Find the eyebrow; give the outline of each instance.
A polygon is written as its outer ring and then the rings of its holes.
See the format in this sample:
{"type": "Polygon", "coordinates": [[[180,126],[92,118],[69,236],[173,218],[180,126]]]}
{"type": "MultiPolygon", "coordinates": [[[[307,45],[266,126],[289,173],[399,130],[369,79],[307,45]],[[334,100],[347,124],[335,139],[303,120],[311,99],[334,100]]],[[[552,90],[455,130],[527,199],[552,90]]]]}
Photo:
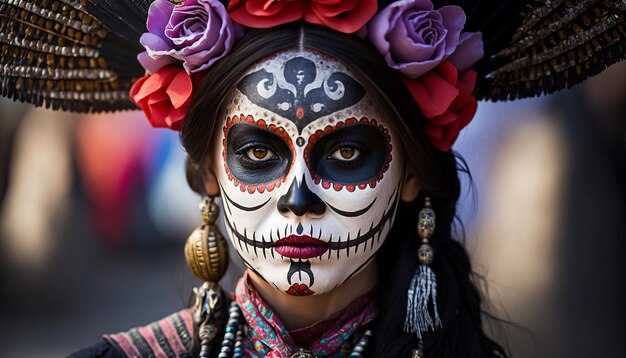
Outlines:
{"type": "Polygon", "coordinates": [[[359,125],[364,125],[369,126],[381,131],[387,143],[391,141],[389,130],[378,120],[374,118],[370,118],[363,116],[359,119],[352,117],[337,121],[333,124],[328,124],[322,129],[318,129],[309,135],[308,139],[308,143],[305,151],[310,149],[316,141],[327,135],[332,133],[337,130],[359,125]]]}
{"type": "Polygon", "coordinates": [[[247,124],[265,131],[276,135],[281,138],[291,147],[293,147],[292,139],[288,132],[281,126],[273,124],[268,124],[266,120],[261,118],[256,119],[251,115],[245,115],[241,114],[239,115],[235,115],[231,117],[227,117],[226,123],[223,128],[223,133],[225,137],[231,128],[236,124],[240,123],[247,124]]]}

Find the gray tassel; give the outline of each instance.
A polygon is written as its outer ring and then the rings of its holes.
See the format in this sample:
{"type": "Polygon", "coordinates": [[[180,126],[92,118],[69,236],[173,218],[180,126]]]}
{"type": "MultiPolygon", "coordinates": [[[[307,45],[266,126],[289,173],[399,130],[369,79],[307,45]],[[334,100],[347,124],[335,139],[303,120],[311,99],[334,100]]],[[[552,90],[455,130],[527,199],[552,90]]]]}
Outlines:
{"type": "Polygon", "coordinates": [[[430,198],[425,197],[424,208],[420,209],[417,230],[418,234],[422,241],[417,253],[419,265],[415,272],[408,289],[407,305],[407,309],[404,327],[404,331],[408,333],[416,333],[417,337],[421,340],[424,333],[432,331],[442,326],[438,312],[437,305],[437,287],[436,276],[429,266],[432,262],[434,257],[434,250],[429,244],[429,239],[433,236],[435,228],[435,215],[430,198]],[[432,306],[434,316],[434,320],[430,312],[430,306],[432,306]]]}
{"type": "Polygon", "coordinates": [[[422,334],[428,331],[434,331],[437,327],[441,327],[441,323],[437,307],[437,286],[435,274],[429,266],[422,264],[417,269],[412,279],[408,290],[407,311],[404,327],[405,332],[416,333],[418,338],[422,339],[422,334]],[[429,301],[432,305],[434,314],[434,320],[429,311],[429,301]]]}

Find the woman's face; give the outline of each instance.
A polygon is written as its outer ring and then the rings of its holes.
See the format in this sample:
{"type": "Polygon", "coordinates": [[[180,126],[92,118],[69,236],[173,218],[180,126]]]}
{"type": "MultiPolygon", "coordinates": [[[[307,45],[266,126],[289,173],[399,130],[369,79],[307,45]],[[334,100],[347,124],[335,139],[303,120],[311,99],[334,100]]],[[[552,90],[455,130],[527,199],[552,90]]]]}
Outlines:
{"type": "Polygon", "coordinates": [[[355,275],[371,261],[385,239],[391,227],[400,195],[404,167],[398,142],[384,115],[366,91],[345,66],[328,56],[309,50],[288,50],[266,59],[253,66],[238,84],[232,94],[215,152],[214,169],[223,199],[225,224],[233,246],[248,267],[277,289],[292,295],[309,295],[329,292],[355,275]]]}

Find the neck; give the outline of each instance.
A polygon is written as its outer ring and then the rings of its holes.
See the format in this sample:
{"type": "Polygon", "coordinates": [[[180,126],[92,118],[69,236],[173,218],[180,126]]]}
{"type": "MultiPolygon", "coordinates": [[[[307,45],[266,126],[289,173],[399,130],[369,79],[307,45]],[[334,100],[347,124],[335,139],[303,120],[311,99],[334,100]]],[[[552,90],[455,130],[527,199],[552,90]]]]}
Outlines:
{"type": "Polygon", "coordinates": [[[372,260],[364,269],[340,286],[327,293],[308,296],[293,296],[277,290],[256,274],[248,270],[251,283],[263,299],[278,316],[288,330],[299,329],[327,319],[335,313],[346,307],[356,298],[372,290],[377,285],[378,277],[376,260],[372,260]]]}

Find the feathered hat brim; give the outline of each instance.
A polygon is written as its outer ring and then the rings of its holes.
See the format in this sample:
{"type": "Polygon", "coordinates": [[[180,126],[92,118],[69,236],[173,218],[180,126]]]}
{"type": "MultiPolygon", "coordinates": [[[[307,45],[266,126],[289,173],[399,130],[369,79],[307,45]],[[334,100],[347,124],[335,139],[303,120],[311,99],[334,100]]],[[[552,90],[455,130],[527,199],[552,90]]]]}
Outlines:
{"type": "MultiPolygon", "coordinates": [[[[102,112],[137,108],[129,99],[129,90],[134,82],[144,75],[144,70],[135,59],[143,50],[138,40],[144,31],[150,0],[52,0],[41,2],[18,0],[0,0],[0,77],[3,96],[36,105],[77,112],[102,112]]],[[[554,92],[581,82],[626,57],[626,1],[577,1],[573,3],[564,1],[504,1],[496,0],[480,1],[434,1],[436,7],[459,4],[467,14],[466,30],[483,32],[484,58],[474,66],[478,73],[476,98],[496,101],[523,98],[554,92]]],[[[391,1],[380,1],[378,7],[383,8],[391,1]]]]}

